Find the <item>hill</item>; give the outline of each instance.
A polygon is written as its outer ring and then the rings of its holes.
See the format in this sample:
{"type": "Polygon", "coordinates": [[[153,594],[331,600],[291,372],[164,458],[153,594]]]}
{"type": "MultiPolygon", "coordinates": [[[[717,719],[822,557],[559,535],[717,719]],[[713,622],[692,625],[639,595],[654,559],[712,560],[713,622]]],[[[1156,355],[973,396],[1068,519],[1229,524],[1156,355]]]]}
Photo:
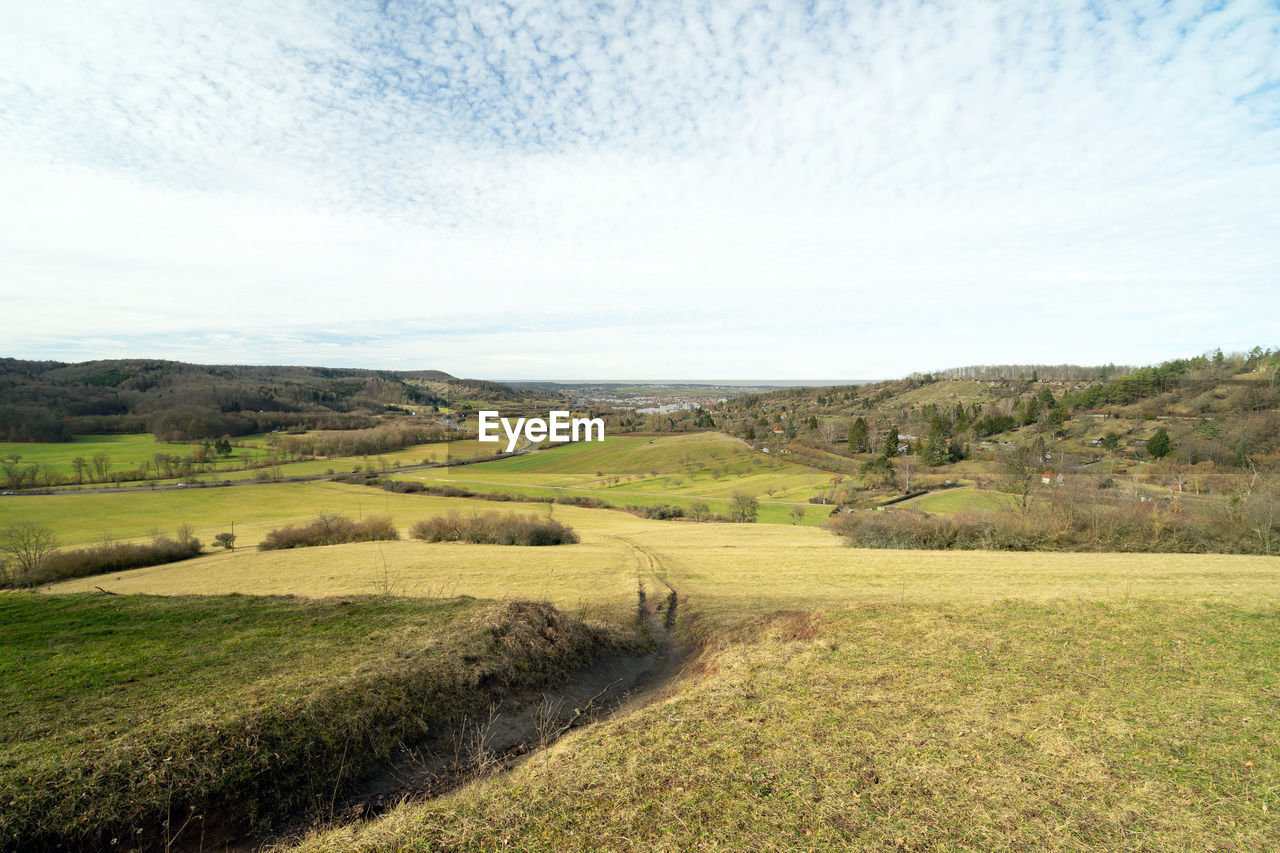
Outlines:
{"type": "Polygon", "coordinates": [[[459,379],[439,370],[395,371],[294,366],[206,365],[147,359],[106,360],[75,363],[25,361],[0,358],[0,441],[70,441],[74,434],[134,433],[151,432],[159,437],[182,440],[244,435],[280,428],[356,429],[373,427],[379,414],[438,409],[472,401],[524,401],[529,394],[489,380],[459,379]]]}
{"type": "Polygon", "coordinates": [[[720,429],[762,446],[785,446],[808,463],[857,475],[867,455],[879,453],[893,430],[906,454],[928,467],[940,467],[970,458],[986,445],[1042,442],[1089,456],[1103,456],[1102,441],[1109,432],[1117,436],[1110,450],[1127,459],[1170,459],[1188,467],[1207,461],[1225,469],[1274,468],[1280,465],[1280,351],[1256,347],[1248,353],[1228,355],[1219,352],[1142,367],[1046,365],[975,366],[868,385],[786,390],[728,400],[709,412],[720,429]],[[1172,441],[1168,454],[1143,454],[1146,441],[1162,426],[1172,441]],[[866,435],[850,444],[850,432],[860,420],[866,435]]]}

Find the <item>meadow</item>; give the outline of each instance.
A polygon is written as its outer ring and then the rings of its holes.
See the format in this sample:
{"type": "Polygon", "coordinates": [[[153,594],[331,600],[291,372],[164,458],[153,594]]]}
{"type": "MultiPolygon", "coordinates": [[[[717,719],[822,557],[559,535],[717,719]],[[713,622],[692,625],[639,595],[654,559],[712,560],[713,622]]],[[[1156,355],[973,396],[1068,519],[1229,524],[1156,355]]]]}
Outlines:
{"type": "Polygon", "coordinates": [[[615,641],[610,635],[586,628],[537,603],[489,606],[471,599],[437,601],[381,595],[314,600],[298,597],[35,595],[0,595],[0,700],[22,714],[6,714],[0,724],[0,845],[6,849],[144,847],[167,849],[185,835],[184,844],[253,826],[260,831],[299,808],[321,808],[336,795],[344,778],[408,740],[444,731],[462,713],[478,713],[506,690],[560,678],[615,641]]]}
{"type": "MultiPolygon", "coordinates": [[[[468,460],[494,455],[494,445],[481,443],[474,439],[420,444],[379,455],[343,456],[275,462],[271,464],[273,436],[261,434],[235,438],[230,456],[217,456],[212,463],[198,465],[193,476],[160,477],[154,469],[149,480],[121,483],[121,489],[188,482],[218,482],[318,475],[428,464],[445,464],[451,461],[468,460]]],[[[108,456],[107,476],[151,463],[157,453],[183,458],[191,455],[201,444],[159,442],[150,434],[126,434],[122,435],[77,435],[71,443],[0,443],[0,459],[17,453],[22,466],[39,465],[65,477],[74,484],[76,456],[86,460],[85,487],[94,488],[98,477],[92,473],[94,456],[108,456]]],[[[76,488],[72,484],[59,488],[76,488]]]]}
{"type": "Polygon", "coordinates": [[[1034,603],[1014,600],[990,604],[854,605],[764,619],[708,649],[684,684],[665,698],[565,738],[517,768],[431,802],[405,805],[371,824],[352,823],[289,848],[303,851],[556,850],[678,851],[698,849],[816,850],[1274,850],[1280,838],[1275,816],[1280,759],[1276,704],[1280,689],[1278,614],[1205,603],[1064,601],[1034,603]]]}
{"type": "MultiPolygon", "coordinates": [[[[1280,599],[1280,559],[1270,557],[1181,554],[1093,554],[1086,557],[1063,553],[892,551],[850,548],[827,530],[805,526],[652,521],[616,511],[549,504],[519,504],[417,495],[392,495],[375,488],[323,482],[157,494],[88,495],[11,498],[0,506],[0,524],[18,505],[58,507],[42,517],[62,538],[74,539],[78,520],[92,513],[94,520],[79,536],[92,542],[96,525],[121,535],[146,536],[149,517],[165,528],[217,511],[237,518],[238,547],[180,563],[66,582],[51,589],[84,592],[102,584],[115,592],[171,594],[303,594],[320,596],[369,592],[386,576],[408,594],[463,594],[486,599],[528,594],[570,609],[595,606],[619,615],[631,610],[638,576],[671,583],[702,617],[722,626],[772,610],[804,610],[829,604],[987,602],[1010,598],[1039,601],[1058,599],[1121,600],[1137,598],[1220,600],[1251,607],[1274,606],[1280,599]],[[540,549],[402,540],[261,553],[249,548],[272,527],[307,521],[319,509],[351,515],[387,514],[403,532],[417,520],[445,512],[515,511],[550,516],[572,527],[582,538],[579,544],[540,549]]],[[[225,524],[196,527],[197,536],[225,528],[225,524]]]]}
{"type": "Polygon", "coordinates": [[[915,509],[931,513],[946,514],[970,512],[977,510],[1004,509],[1016,506],[1016,499],[1012,495],[996,491],[979,490],[974,488],[960,488],[940,491],[906,502],[902,505],[915,509]]]}
{"type": "Polygon", "coordinates": [[[545,451],[455,468],[417,472],[404,476],[430,485],[451,484],[477,491],[548,497],[568,495],[593,496],[617,506],[677,505],[687,510],[698,502],[706,503],[713,513],[725,514],[735,493],[745,493],[759,500],[759,523],[794,524],[793,507],[803,510],[802,524],[819,525],[831,509],[808,501],[831,487],[831,474],[758,452],[733,437],[710,432],[663,436],[641,435],[608,436],[604,441],[555,447],[545,451]]]}
{"type": "MultiPolygon", "coordinates": [[[[906,551],[853,549],[829,531],[809,525],[659,522],[612,510],[389,493],[372,486],[315,481],[228,488],[8,497],[0,502],[0,527],[27,518],[47,524],[65,544],[138,538],[188,522],[205,542],[235,519],[239,546],[178,563],[69,581],[24,594],[23,601],[68,602],[66,613],[44,623],[30,616],[6,620],[12,707],[38,700],[44,734],[19,748],[24,761],[65,761],[100,705],[109,703],[118,726],[139,715],[177,720],[191,697],[171,686],[200,679],[214,714],[254,703],[253,692],[283,676],[274,663],[247,681],[236,649],[278,649],[282,668],[315,674],[299,690],[361,671],[391,621],[430,607],[430,626],[403,648],[436,648],[430,637],[468,636],[476,609],[507,598],[542,598],[584,624],[632,629],[641,587],[653,603],[674,588],[680,603],[673,635],[690,653],[681,678],[611,718],[569,734],[511,770],[426,802],[408,803],[370,822],[354,821],[293,841],[304,850],[560,850],[582,845],[611,850],[759,849],[770,850],[1276,849],[1280,761],[1280,558],[1232,555],[906,551]],[[270,528],[307,521],[322,509],[356,518],[385,513],[401,530],[440,513],[496,511],[548,515],[573,528],[581,542],[545,548],[393,540],[259,553],[253,546],[270,528]],[[122,656],[149,665],[140,685],[119,661],[95,670],[110,650],[76,638],[84,607],[161,608],[165,603],[211,616],[170,635],[166,652],[129,647],[122,656]],[[326,640],[311,648],[304,641],[309,608],[370,598],[384,602],[340,631],[372,631],[341,654],[326,640]],[[239,640],[230,614],[246,609],[265,615],[248,617],[239,640]],[[278,635],[268,628],[270,608],[284,608],[278,635]],[[75,701],[57,710],[59,691],[75,701]]],[[[702,475],[699,463],[742,467],[742,480],[825,475],[752,453],[730,439],[626,437],[606,448],[583,445],[449,470],[476,489],[573,489],[612,500],[629,490],[666,503],[662,478],[694,477],[698,490],[738,477],[702,475]]],[[[927,496],[934,512],[960,511],[985,492],[960,490],[927,496]]],[[[413,475],[439,483],[439,469],[413,475]]]]}

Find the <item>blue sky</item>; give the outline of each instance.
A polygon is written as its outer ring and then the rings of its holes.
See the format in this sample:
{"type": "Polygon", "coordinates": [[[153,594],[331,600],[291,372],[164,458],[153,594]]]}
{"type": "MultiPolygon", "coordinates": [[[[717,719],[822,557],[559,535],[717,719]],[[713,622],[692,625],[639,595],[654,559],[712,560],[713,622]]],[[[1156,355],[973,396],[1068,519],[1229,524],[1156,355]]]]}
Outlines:
{"type": "Polygon", "coordinates": [[[475,376],[665,378],[880,377],[969,363],[1148,362],[1206,350],[1280,345],[1280,8],[1276,2],[1020,4],[952,3],[148,3],[13,3],[0,7],[0,291],[8,320],[3,355],[37,358],[165,357],[204,362],[298,363],[438,369],[475,376]]]}

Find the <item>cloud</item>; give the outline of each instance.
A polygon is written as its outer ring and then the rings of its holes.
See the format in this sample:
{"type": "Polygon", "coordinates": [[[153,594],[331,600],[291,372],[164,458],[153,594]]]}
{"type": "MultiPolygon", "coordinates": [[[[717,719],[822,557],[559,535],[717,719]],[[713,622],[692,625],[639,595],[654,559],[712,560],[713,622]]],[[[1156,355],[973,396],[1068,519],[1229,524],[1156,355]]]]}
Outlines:
{"type": "Polygon", "coordinates": [[[621,376],[878,376],[967,362],[1151,360],[1221,346],[1273,345],[1280,245],[1280,10],[1270,3],[1145,4],[819,3],[222,4],[12,5],[0,12],[0,293],[22,319],[12,354],[30,356],[165,355],[203,360],[299,361],[440,368],[479,376],[581,376],[605,367],[621,376]]]}

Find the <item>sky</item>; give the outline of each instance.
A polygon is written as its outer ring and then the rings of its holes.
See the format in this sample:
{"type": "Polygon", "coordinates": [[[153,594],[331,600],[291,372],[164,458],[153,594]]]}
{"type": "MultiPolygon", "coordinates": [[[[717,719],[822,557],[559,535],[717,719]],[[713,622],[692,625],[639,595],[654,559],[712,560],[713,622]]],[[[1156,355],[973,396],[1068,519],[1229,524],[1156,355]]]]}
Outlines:
{"type": "Polygon", "coordinates": [[[1274,0],[1157,3],[801,2],[486,3],[129,2],[0,4],[0,356],[68,361],[146,356],[190,361],[434,369],[480,378],[875,378],[980,363],[1147,363],[1209,351],[1280,346],[1280,4],[1274,0]]]}

